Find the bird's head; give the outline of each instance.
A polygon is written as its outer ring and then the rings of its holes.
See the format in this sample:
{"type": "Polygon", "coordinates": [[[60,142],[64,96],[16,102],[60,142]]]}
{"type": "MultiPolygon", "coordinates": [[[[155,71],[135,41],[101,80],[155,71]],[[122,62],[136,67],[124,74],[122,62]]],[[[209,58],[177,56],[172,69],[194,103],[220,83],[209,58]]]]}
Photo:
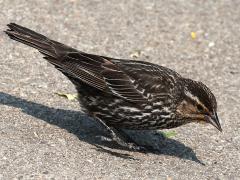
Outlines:
{"type": "Polygon", "coordinates": [[[217,114],[217,104],[215,96],[213,94],[207,86],[200,82],[195,81],[188,79],[184,79],[184,88],[182,92],[183,93],[181,97],[182,97],[178,104],[176,109],[179,119],[186,120],[189,122],[210,123],[220,131],[222,131],[222,130],[217,114]]]}

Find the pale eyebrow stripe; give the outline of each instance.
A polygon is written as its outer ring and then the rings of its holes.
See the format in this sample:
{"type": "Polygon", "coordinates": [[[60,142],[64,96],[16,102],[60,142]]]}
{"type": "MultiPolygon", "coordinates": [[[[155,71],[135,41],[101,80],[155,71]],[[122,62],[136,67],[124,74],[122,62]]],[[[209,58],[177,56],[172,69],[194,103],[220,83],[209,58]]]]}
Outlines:
{"type": "Polygon", "coordinates": [[[206,110],[208,110],[208,108],[200,101],[198,97],[193,95],[190,91],[184,90],[185,95],[189,97],[191,99],[199,104],[206,110]]]}

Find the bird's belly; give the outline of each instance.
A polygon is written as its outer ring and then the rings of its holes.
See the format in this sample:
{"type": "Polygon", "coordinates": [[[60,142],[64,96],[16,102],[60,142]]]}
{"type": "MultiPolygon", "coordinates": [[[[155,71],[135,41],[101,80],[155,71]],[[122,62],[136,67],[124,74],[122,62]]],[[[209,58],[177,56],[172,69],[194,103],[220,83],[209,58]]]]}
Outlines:
{"type": "Polygon", "coordinates": [[[148,105],[148,107],[141,105],[128,102],[125,100],[114,96],[110,97],[96,96],[89,96],[89,94],[81,98],[80,101],[89,114],[104,121],[107,125],[119,128],[131,129],[140,130],[146,130],[163,129],[168,122],[170,115],[162,113],[159,109],[159,111],[148,105]]]}
{"type": "Polygon", "coordinates": [[[107,125],[115,127],[128,129],[143,130],[147,130],[162,129],[165,123],[166,123],[166,119],[162,117],[155,113],[152,113],[151,110],[145,110],[127,103],[121,104],[122,105],[118,104],[119,105],[108,103],[110,104],[99,104],[95,106],[90,108],[90,109],[94,109],[94,116],[104,121],[107,125]]]}

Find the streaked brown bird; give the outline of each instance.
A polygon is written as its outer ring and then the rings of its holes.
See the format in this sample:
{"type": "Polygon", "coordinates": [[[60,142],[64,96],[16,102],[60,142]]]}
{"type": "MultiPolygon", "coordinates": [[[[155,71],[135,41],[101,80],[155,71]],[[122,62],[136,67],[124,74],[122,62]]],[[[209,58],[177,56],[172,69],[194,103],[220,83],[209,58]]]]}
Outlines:
{"type": "Polygon", "coordinates": [[[150,63],[141,61],[127,60],[117,59],[85,53],[77,50],[48,38],[31,30],[13,23],[6,25],[10,28],[6,32],[10,38],[35,48],[39,50],[47,61],[52,64],[73,82],[79,94],[79,100],[85,112],[89,115],[100,121],[111,133],[113,139],[121,145],[127,146],[133,149],[139,149],[139,146],[134,143],[126,143],[126,136],[121,129],[146,130],[167,129],[177,127],[192,122],[203,122],[210,123],[220,131],[222,131],[217,114],[217,103],[213,94],[207,86],[200,82],[184,78],[174,71],[165,67],[150,63]]]}

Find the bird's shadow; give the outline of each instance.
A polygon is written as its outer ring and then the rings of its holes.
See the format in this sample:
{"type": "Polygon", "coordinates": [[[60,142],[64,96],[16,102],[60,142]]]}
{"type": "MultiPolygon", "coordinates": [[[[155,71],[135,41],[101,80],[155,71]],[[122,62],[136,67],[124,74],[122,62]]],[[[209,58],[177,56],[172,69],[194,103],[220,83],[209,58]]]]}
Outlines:
{"type": "MultiPolygon", "coordinates": [[[[100,140],[98,136],[106,136],[106,132],[103,129],[98,122],[90,118],[86,115],[78,111],[59,109],[54,108],[50,107],[23,99],[0,91],[0,104],[14,107],[19,108],[25,113],[32,116],[59,127],[65,129],[69,132],[75,134],[79,139],[95,146],[97,150],[106,153],[119,157],[129,159],[136,159],[129,154],[125,153],[121,153],[111,150],[116,149],[124,149],[115,143],[100,140]]],[[[203,165],[204,165],[196,156],[194,152],[191,148],[186,146],[180,142],[172,139],[166,138],[164,145],[159,151],[150,151],[146,153],[152,153],[162,155],[174,156],[183,159],[191,160],[203,165]]]]}

